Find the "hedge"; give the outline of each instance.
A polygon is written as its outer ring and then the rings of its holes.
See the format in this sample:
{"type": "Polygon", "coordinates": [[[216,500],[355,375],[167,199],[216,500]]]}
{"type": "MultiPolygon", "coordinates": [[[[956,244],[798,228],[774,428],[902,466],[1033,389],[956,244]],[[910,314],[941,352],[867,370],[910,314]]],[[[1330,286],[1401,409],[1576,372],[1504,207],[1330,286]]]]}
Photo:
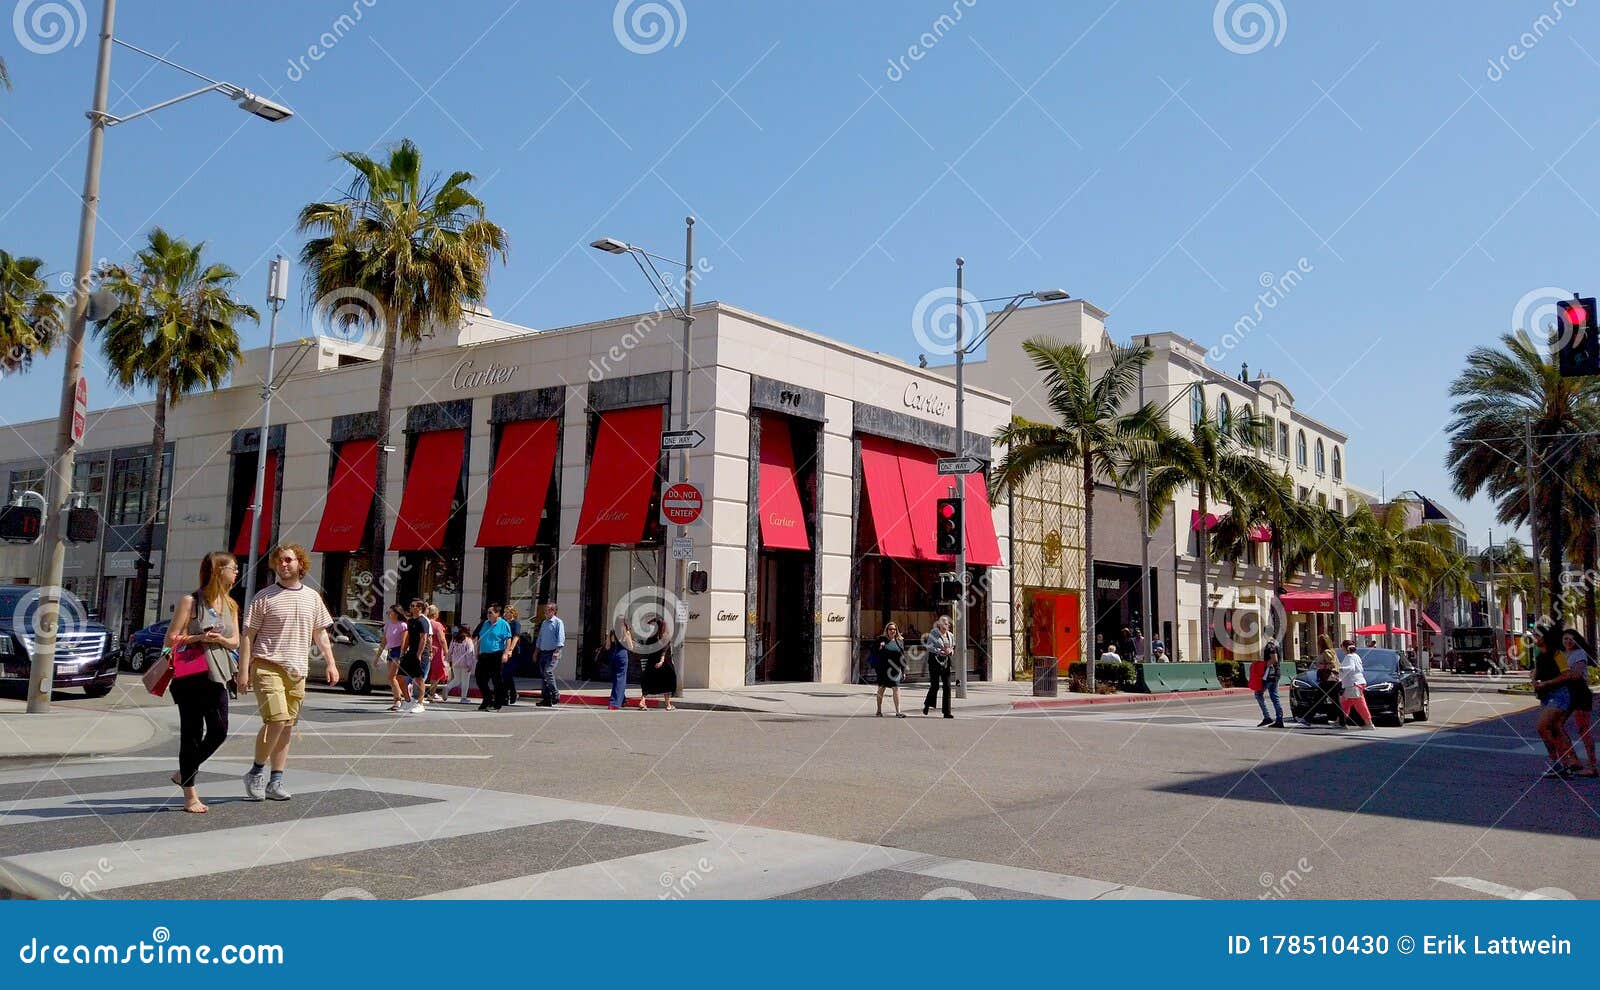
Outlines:
{"type": "MultiPolygon", "coordinates": [[[[1134,663],[1127,661],[1114,662],[1097,661],[1095,665],[1095,677],[1098,684],[1113,685],[1121,689],[1131,689],[1137,682],[1137,669],[1134,663]]],[[[1085,664],[1081,662],[1070,664],[1068,674],[1069,678],[1083,679],[1086,674],[1085,664]]]]}

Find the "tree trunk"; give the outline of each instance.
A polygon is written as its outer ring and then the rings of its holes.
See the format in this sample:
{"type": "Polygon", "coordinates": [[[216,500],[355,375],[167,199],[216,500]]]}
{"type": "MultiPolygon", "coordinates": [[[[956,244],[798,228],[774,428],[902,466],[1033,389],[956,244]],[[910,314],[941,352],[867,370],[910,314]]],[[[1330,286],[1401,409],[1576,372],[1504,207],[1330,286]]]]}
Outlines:
{"type": "Polygon", "coordinates": [[[155,524],[159,510],[160,483],[162,478],[169,388],[165,375],[157,383],[155,398],[154,424],[150,457],[150,468],[147,472],[143,501],[142,523],[137,544],[136,576],[134,588],[133,604],[136,610],[135,631],[146,626],[146,608],[155,524]]]}
{"type": "MultiPolygon", "coordinates": [[[[377,447],[375,461],[375,502],[373,514],[375,518],[377,538],[373,548],[381,547],[387,530],[387,510],[386,491],[388,454],[385,448],[389,446],[393,384],[400,332],[398,318],[391,318],[386,325],[377,401],[377,447]]],[[[371,587],[377,595],[370,614],[381,616],[385,614],[385,581],[375,579],[371,587]]],[[[382,569],[383,554],[380,549],[377,553],[378,568],[382,569]]],[[[335,611],[342,611],[345,603],[337,601],[335,611]]],[[[392,306],[388,312],[394,317],[395,310],[392,306]]]]}
{"type": "Polygon", "coordinates": [[[1291,650],[1293,636],[1288,635],[1289,624],[1286,610],[1282,610],[1281,599],[1283,591],[1282,564],[1282,554],[1280,537],[1274,532],[1269,548],[1272,576],[1274,601],[1279,603],[1279,610],[1269,610],[1269,617],[1275,616],[1280,610],[1284,617],[1283,629],[1273,629],[1272,633],[1279,641],[1281,658],[1298,663],[1297,655],[1291,650]]]}
{"type": "Polygon", "coordinates": [[[1584,611],[1586,634],[1592,644],[1596,637],[1596,594],[1594,578],[1597,565],[1596,539],[1600,539],[1600,529],[1590,529],[1589,538],[1584,541],[1582,556],[1584,571],[1585,600],[1584,611]]]}
{"type": "Polygon", "coordinates": [[[1565,605],[1562,596],[1563,551],[1566,539],[1563,509],[1559,491],[1551,491],[1545,495],[1547,502],[1546,514],[1549,537],[1547,542],[1548,582],[1549,598],[1547,614],[1550,618],[1551,636],[1556,636],[1564,621],[1565,605]]]}
{"type": "Polygon", "coordinates": [[[1333,604],[1332,633],[1331,640],[1335,643],[1339,642],[1342,633],[1341,628],[1340,595],[1341,583],[1337,575],[1333,575],[1333,604]]]}
{"type": "Polygon", "coordinates": [[[1201,633],[1204,654],[1203,661],[1210,662],[1215,660],[1215,654],[1212,643],[1212,613],[1209,595],[1209,532],[1207,526],[1208,494],[1208,486],[1203,483],[1198,486],[1199,508],[1200,591],[1201,595],[1201,633]]]}
{"type": "Polygon", "coordinates": [[[1384,648],[1392,648],[1392,630],[1393,624],[1389,577],[1385,575],[1382,579],[1381,586],[1384,632],[1384,648]]]}
{"type": "Polygon", "coordinates": [[[1092,459],[1086,455],[1083,459],[1084,543],[1084,594],[1082,608],[1085,622],[1082,634],[1085,663],[1085,682],[1087,691],[1093,695],[1096,689],[1095,666],[1099,657],[1094,652],[1094,632],[1097,622],[1094,577],[1093,522],[1094,474],[1092,459]]]}

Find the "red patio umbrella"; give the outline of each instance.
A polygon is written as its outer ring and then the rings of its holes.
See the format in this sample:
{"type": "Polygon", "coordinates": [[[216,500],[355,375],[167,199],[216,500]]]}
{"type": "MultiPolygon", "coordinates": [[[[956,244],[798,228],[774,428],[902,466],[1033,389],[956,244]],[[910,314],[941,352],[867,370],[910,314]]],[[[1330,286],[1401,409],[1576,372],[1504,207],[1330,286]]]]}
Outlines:
{"type": "Polygon", "coordinates": [[[1396,626],[1386,626],[1382,624],[1374,624],[1353,630],[1353,635],[1371,636],[1382,635],[1389,633],[1396,635],[1409,637],[1415,636],[1415,632],[1396,626]]]}

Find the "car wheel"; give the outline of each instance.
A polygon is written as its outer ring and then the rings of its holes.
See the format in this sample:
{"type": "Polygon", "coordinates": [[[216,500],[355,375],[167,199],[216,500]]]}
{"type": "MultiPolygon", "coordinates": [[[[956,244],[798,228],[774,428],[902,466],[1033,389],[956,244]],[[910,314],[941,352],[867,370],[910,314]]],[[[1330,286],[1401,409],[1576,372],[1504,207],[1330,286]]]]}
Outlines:
{"type": "Polygon", "coordinates": [[[1429,720],[1429,694],[1425,690],[1422,695],[1420,707],[1413,717],[1416,722],[1425,722],[1429,720]]]}
{"type": "Polygon", "coordinates": [[[97,684],[89,684],[84,689],[85,696],[92,699],[103,698],[109,694],[112,688],[110,684],[103,685],[97,684]]]}
{"type": "Polygon", "coordinates": [[[1393,713],[1393,724],[1397,726],[1403,725],[1406,720],[1406,700],[1403,689],[1396,692],[1394,715],[1393,713]]]}
{"type": "Polygon", "coordinates": [[[372,688],[370,672],[365,663],[357,662],[349,668],[345,682],[346,690],[351,693],[362,694],[369,694],[372,688]]]}
{"type": "Polygon", "coordinates": [[[145,649],[135,649],[130,654],[127,663],[128,669],[134,673],[141,673],[152,663],[152,658],[145,649]]]}

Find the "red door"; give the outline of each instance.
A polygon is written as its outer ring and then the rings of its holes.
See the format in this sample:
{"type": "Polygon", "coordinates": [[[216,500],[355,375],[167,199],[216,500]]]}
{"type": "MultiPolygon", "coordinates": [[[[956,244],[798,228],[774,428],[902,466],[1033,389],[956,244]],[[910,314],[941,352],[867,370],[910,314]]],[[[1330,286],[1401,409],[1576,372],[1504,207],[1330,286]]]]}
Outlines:
{"type": "Polygon", "coordinates": [[[1079,593],[1044,590],[1031,591],[1029,619],[1029,633],[1030,655],[1034,657],[1055,657],[1059,674],[1066,675],[1070,664],[1078,662],[1081,656],[1079,593]]]}

